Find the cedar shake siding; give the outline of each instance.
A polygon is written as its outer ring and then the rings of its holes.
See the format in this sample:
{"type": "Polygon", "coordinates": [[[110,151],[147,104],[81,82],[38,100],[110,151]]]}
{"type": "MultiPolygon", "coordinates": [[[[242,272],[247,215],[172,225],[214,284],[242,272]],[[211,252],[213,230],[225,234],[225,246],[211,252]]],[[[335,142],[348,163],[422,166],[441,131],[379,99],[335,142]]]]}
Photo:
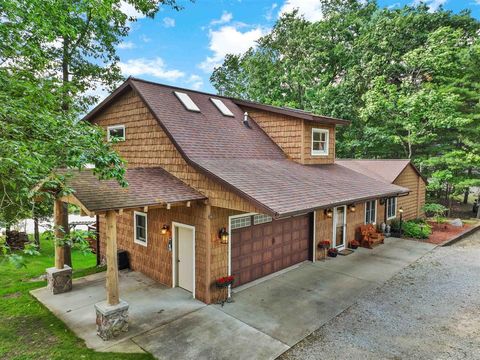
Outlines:
{"type": "MultiPolygon", "coordinates": [[[[172,230],[172,222],[177,222],[195,227],[195,295],[197,299],[207,303],[214,303],[226,297],[225,291],[215,287],[215,280],[228,274],[228,244],[222,244],[218,236],[218,230],[223,227],[228,227],[228,217],[242,212],[215,207],[211,207],[210,213],[207,215],[207,206],[193,202],[190,208],[182,206],[173,207],[169,210],[165,209],[152,209],[147,212],[147,247],[134,242],[134,233],[133,212],[125,212],[117,217],[117,241],[119,250],[128,251],[131,270],[138,271],[167,286],[173,286],[172,273],[172,253],[168,249],[169,236],[161,234],[162,225],[167,224],[172,230]],[[207,279],[207,257],[206,242],[207,234],[210,234],[211,253],[209,281],[207,279]],[[206,286],[209,286],[211,298],[207,299],[206,286]],[[210,222],[210,230],[205,226],[210,222]]],[[[102,259],[105,259],[106,239],[106,228],[105,215],[100,215],[100,239],[101,243],[100,252],[102,259]]]]}
{"type": "Polygon", "coordinates": [[[426,184],[422,177],[421,178],[410,163],[392,183],[407,188],[410,190],[409,196],[399,197],[398,202],[397,208],[402,207],[404,211],[403,218],[407,220],[424,217],[425,215],[422,209],[425,203],[425,198],[426,184]]]}
{"type": "Polygon", "coordinates": [[[139,167],[161,167],[190,186],[196,189],[209,198],[211,205],[247,212],[260,212],[258,209],[223,186],[200,173],[186,162],[180,153],[165,133],[144,103],[134,91],[130,90],[115,101],[91,121],[107,130],[107,126],[118,125],[124,125],[126,140],[113,145],[115,149],[127,163],[128,168],[139,167]]]}
{"type": "Polygon", "coordinates": [[[309,165],[316,164],[333,164],[335,159],[335,126],[296,118],[291,116],[271,113],[271,112],[249,108],[244,108],[249,114],[249,115],[262,129],[283,151],[287,157],[301,164],[309,165]],[[329,130],[329,144],[328,155],[312,155],[312,128],[329,130]]]}

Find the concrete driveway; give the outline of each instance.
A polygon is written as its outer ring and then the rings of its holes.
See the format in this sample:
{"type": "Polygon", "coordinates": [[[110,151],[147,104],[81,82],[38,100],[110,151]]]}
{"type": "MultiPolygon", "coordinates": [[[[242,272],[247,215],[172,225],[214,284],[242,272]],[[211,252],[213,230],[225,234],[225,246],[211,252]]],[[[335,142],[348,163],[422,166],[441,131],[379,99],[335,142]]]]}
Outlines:
{"type": "MultiPolygon", "coordinates": [[[[185,299],[181,293],[167,296],[183,301],[176,307],[174,301],[170,301],[171,307],[161,305],[162,295],[179,289],[165,289],[141,301],[134,291],[120,293],[130,304],[132,329],[126,337],[102,349],[110,351],[138,351],[144,349],[160,359],[273,359],[348,308],[365,292],[384,283],[395,274],[433,249],[434,245],[418,242],[388,238],[385,244],[372,250],[360,249],[351,255],[314,263],[305,263],[233,294],[235,302],[222,307],[218,305],[206,306],[191,299],[185,299]],[[159,306],[166,309],[150,319],[148,315],[159,306]],[[150,304],[145,310],[139,311],[138,306],[144,307],[146,301],[150,304]],[[141,317],[145,322],[142,326],[135,317],[141,317]]],[[[74,329],[75,323],[66,316],[61,317],[79,336],[86,339],[89,346],[98,344],[102,340],[91,338],[95,334],[93,322],[94,314],[92,302],[91,308],[92,326],[82,332],[74,329]]],[[[34,294],[52,310],[52,300],[65,295],[40,297],[34,294]]],[[[147,290],[139,287],[139,295],[147,290]]],[[[104,290],[98,294],[104,296],[104,290]]]]}

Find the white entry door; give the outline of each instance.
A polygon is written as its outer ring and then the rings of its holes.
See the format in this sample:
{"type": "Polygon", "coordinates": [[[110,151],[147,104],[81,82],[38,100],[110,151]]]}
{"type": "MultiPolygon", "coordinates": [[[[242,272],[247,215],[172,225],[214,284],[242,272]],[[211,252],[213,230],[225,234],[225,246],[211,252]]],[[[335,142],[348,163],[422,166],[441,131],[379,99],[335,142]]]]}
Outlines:
{"type": "Polygon", "coordinates": [[[346,206],[340,206],[335,208],[334,207],[333,222],[333,246],[339,250],[345,249],[346,235],[346,206]]]}
{"type": "Polygon", "coordinates": [[[176,258],[176,285],[190,292],[194,293],[194,265],[195,261],[194,256],[194,228],[186,225],[175,225],[176,258]]]}

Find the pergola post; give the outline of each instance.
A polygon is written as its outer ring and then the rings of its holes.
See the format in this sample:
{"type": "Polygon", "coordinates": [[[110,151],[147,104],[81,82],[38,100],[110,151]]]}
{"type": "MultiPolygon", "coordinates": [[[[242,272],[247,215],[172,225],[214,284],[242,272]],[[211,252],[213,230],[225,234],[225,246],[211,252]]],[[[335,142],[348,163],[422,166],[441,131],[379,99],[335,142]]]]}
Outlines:
{"type": "Polygon", "coordinates": [[[62,200],[56,199],[54,205],[54,224],[55,246],[55,266],[46,270],[47,276],[48,287],[52,292],[54,294],[58,294],[70,291],[72,288],[72,270],[69,266],[65,265],[64,250],[63,244],[60,243],[64,238],[65,233],[64,224],[65,209],[62,200]]]}
{"type": "Polygon", "coordinates": [[[106,260],[107,266],[106,279],[107,301],[107,305],[117,305],[119,302],[118,275],[117,243],[117,234],[116,213],[113,211],[107,211],[106,216],[106,260]]]}
{"type": "Polygon", "coordinates": [[[128,303],[119,298],[118,262],[117,247],[117,213],[113,210],[106,211],[106,260],[107,264],[106,281],[106,285],[107,297],[106,301],[95,304],[96,315],[97,335],[104,340],[109,340],[128,330],[128,303]]]}

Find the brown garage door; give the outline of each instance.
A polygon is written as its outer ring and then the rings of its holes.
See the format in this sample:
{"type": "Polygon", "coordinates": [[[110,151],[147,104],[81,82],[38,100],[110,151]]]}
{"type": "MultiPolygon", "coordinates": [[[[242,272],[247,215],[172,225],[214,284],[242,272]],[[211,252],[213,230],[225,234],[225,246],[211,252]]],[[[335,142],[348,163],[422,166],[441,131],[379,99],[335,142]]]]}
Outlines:
{"type": "MultiPolygon", "coordinates": [[[[234,287],[241,285],[296,264],[305,260],[311,259],[311,216],[308,214],[249,226],[233,230],[231,235],[232,273],[235,277],[235,282],[234,287]]],[[[248,223],[254,224],[254,220],[252,216],[248,223]]]]}

